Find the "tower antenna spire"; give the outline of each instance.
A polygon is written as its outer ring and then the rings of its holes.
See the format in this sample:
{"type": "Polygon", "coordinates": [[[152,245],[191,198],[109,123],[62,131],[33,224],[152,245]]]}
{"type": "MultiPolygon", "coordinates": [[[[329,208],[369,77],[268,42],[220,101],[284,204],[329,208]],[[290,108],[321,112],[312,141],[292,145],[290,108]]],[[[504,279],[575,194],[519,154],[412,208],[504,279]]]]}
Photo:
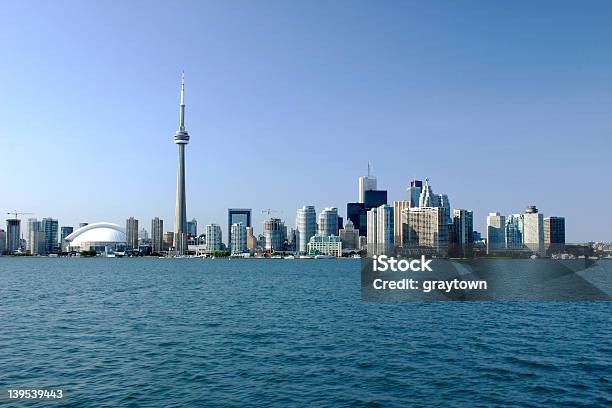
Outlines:
{"type": "Polygon", "coordinates": [[[370,177],[371,173],[371,163],[368,159],[368,178],[370,177]]]}
{"type": "Polygon", "coordinates": [[[179,128],[180,132],[185,130],[185,111],[184,90],[185,76],[183,70],[181,77],[181,81],[180,102],[180,109],[179,128]]]}

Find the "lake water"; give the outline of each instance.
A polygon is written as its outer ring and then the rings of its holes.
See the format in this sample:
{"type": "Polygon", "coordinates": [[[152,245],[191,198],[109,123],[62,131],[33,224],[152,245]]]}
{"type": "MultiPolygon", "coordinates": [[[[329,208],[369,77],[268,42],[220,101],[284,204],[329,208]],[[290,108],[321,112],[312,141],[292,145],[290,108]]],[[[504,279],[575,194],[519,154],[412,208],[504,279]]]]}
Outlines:
{"type": "Polygon", "coordinates": [[[547,406],[612,405],[612,302],[368,302],[361,300],[360,260],[50,259],[22,259],[0,257],[0,403],[9,406],[41,406],[39,401],[7,401],[7,388],[63,388],[68,406],[359,406],[547,406]]]}

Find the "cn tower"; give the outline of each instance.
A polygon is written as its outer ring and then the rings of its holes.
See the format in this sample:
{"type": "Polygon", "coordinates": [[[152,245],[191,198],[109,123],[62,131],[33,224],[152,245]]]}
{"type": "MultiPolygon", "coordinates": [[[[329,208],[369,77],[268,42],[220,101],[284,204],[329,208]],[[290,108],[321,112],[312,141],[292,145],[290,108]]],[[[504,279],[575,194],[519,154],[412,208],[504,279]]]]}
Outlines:
{"type": "Polygon", "coordinates": [[[174,249],[178,255],[182,255],[186,252],[187,242],[187,225],[186,206],[185,171],[185,148],[188,143],[190,138],[188,133],[185,128],[185,114],[184,91],[184,72],[181,79],[180,104],[179,127],[174,136],[174,143],[178,145],[178,162],[177,179],[176,204],[174,230],[174,249]]]}

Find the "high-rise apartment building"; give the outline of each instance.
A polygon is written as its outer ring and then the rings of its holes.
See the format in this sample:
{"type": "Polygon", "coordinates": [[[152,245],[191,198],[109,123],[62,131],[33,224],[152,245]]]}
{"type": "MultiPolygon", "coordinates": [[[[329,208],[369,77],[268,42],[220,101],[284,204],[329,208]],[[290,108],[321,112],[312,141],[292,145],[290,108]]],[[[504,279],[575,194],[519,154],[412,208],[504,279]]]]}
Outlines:
{"type": "Polygon", "coordinates": [[[444,207],[412,207],[402,211],[402,219],[403,247],[417,247],[430,248],[439,253],[445,253],[448,249],[449,216],[448,209],[444,207]]]}
{"type": "Polygon", "coordinates": [[[394,233],[395,229],[394,218],[394,207],[385,204],[378,207],[376,227],[377,229],[376,237],[378,250],[382,253],[386,253],[394,249],[394,233]]]}
{"type": "Polygon", "coordinates": [[[233,223],[230,230],[231,238],[231,254],[241,254],[247,252],[247,227],[241,223],[233,223]]]}
{"type": "Polygon", "coordinates": [[[523,245],[531,251],[540,255],[545,255],[544,238],[544,225],[543,216],[535,206],[528,206],[523,215],[524,222],[523,245]]]}
{"type": "Polygon", "coordinates": [[[307,246],[311,237],[317,233],[317,225],[315,207],[313,206],[304,206],[298,209],[296,215],[296,251],[304,255],[307,251],[307,246]]]}
{"type": "Polygon", "coordinates": [[[376,254],[377,237],[378,227],[377,229],[378,215],[378,208],[371,208],[367,213],[367,233],[366,237],[367,247],[368,253],[372,254],[376,254]]]}
{"type": "Polygon", "coordinates": [[[286,228],[282,220],[275,218],[270,218],[264,222],[265,249],[271,252],[284,250],[284,243],[286,235],[286,228]]]}
{"type": "Polygon", "coordinates": [[[35,243],[34,244],[35,236],[35,232],[41,230],[41,223],[35,218],[29,218],[26,222],[26,239],[27,243],[26,246],[26,251],[32,254],[35,254],[33,250],[35,243]]]}
{"type": "Polygon", "coordinates": [[[469,244],[473,242],[473,212],[463,209],[453,209],[453,241],[452,243],[460,246],[464,246],[469,244]]]}
{"type": "Polygon", "coordinates": [[[253,253],[256,249],[258,245],[258,241],[256,236],[254,235],[254,231],[253,227],[246,227],[247,237],[247,249],[253,253]]]}
{"type": "Polygon", "coordinates": [[[411,200],[394,200],[393,203],[394,235],[394,241],[396,246],[403,246],[402,227],[402,219],[401,215],[402,211],[411,207],[411,200]]]}
{"type": "Polygon", "coordinates": [[[506,218],[505,225],[505,244],[507,249],[516,250],[523,249],[523,241],[524,221],[523,214],[511,214],[506,218]]]}
{"type": "Polygon", "coordinates": [[[58,238],[59,228],[58,220],[51,218],[43,218],[41,221],[41,229],[44,235],[44,249],[47,254],[59,251],[58,250],[58,246],[59,240],[58,238]]]}
{"type": "Polygon", "coordinates": [[[206,250],[209,252],[221,250],[222,246],[222,234],[221,227],[216,224],[207,224],[206,227],[206,237],[205,241],[206,243],[206,250]]]}
{"type": "Polygon", "coordinates": [[[30,254],[35,255],[45,255],[47,251],[46,252],[45,239],[45,235],[42,229],[42,222],[41,222],[34,218],[27,219],[27,242],[26,249],[30,254]]]}
{"type": "MultiPolygon", "coordinates": [[[[245,227],[252,227],[251,218],[252,210],[248,208],[228,208],[228,231],[231,231],[231,225],[241,223],[245,227]]],[[[228,248],[232,249],[232,235],[231,232],[228,236],[228,248]]]]}
{"type": "Polygon", "coordinates": [[[491,253],[497,250],[505,250],[505,217],[499,212],[491,212],[487,217],[487,254],[491,253]]]}
{"type": "Polygon", "coordinates": [[[126,225],[127,249],[138,249],[138,220],[133,217],[127,218],[126,225]]]}
{"type": "Polygon", "coordinates": [[[151,232],[152,240],[151,245],[152,243],[152,249],[153,253],[160,253],[164,251],[163,238],[163,220],[156,216],[152,221],[151,232]]]}
{"type": "Polygon", "coordinates": [[[333,207],[327,207],[319,214],[318,233],[319,235],[324,236],[338,235],[338,212],[337,208],[333,207]]]}

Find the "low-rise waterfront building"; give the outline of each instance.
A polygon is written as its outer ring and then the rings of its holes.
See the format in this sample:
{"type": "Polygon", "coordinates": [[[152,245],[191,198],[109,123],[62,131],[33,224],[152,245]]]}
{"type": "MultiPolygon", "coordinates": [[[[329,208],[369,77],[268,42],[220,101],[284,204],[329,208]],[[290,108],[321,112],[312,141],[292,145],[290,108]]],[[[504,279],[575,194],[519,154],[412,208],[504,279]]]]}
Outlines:
{"type": "Polygon", "coordinates": [[[318,234],[310,238],[308,245],[308,255],[311,256],[322,255],[326,255],[338,257],[342,257],[342,243],[339,236],[322,236],[318,234]]]}

